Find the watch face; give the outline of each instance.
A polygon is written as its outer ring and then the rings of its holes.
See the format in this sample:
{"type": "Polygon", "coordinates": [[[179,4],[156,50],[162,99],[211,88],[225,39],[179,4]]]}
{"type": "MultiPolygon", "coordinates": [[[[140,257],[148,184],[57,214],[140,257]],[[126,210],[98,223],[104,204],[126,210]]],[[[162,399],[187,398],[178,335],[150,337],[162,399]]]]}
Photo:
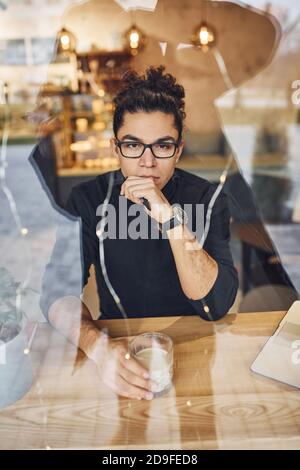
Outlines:
{"type": "Polygon", "coordinates": [[[174,206],[173,209],[174,216],[179,220],[181,224],[185,224],[188,222],[188,218],[187,214],[182,208],[178,206],[174,206]]]}

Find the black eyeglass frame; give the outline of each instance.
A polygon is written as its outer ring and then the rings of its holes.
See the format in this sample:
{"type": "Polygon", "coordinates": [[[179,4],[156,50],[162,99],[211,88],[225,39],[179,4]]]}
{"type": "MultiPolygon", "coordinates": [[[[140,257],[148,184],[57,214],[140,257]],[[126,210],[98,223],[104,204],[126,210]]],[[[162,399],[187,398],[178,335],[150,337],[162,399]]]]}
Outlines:
{"type": "Polygon", "coordinates": [[[116,145],[120,150],[121,155],[125,158],[134,159],[141,158],[141,157],[144,153],[146,149],[146,148],[150,148],[152,154],[155,158],[160,159],[166,159],[173,158],[180,145],[182,139],[178,139],[177,142],[171,142],[167,141],[155,142],[152,144],[145,144],[141,142],[135,141],[120,141],[117,139],[115,139],[115,143],[116,145]],[[122,149],[122,144],[126,144],[124,143],[138,143],[142,145],[144,147],[141,154],[138,156],[133,157],[129,157],[123,154],[122,149]],[[152,147],[154,145],[161,144],[165,144],[163,143],[173,144],[174,146],[174,151],[172,155],[167,157],[157,157],[154,153],[152,147]]]}

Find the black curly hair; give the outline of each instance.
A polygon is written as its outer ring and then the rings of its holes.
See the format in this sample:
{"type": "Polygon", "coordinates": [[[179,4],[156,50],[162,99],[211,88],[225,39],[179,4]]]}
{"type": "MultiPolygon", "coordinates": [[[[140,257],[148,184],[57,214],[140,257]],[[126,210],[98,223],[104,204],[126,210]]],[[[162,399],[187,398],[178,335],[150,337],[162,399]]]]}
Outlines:
{"type": "Polygon", "coordinates": [[[183,127],[183,122],[185,118],[184,103],[185,92],[183,87],[177,83],[175,78],[170,74],[164,74],[165,68],[163,65],[156,68],[151,66],[146,71],[145,75],[140,75],[135,71],[131,70],[125,73],[123,77],[121,89],[114,99],[114,106],[113,129],[116,137],[118,131],[122,125],[125,112],[134,113],[141,111],[147,112],[160,111],[174,116],[174,124],[178,131],[180,140],[182,135],[183,127]]]}

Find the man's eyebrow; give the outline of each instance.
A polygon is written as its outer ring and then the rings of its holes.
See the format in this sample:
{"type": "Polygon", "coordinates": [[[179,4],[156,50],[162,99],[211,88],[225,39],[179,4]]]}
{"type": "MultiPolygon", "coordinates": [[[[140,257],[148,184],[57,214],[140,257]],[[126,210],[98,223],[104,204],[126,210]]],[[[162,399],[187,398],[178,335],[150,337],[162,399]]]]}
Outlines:
{"type": "Polygon", "coordinates": [[[156,140],[155,142],[160,142],[171,141],[176,142],[176,139],[173,137],[168,135],[163,137],[162,137],[156,140]]]}
{"type": "MultiPolygon", "coordinates": [[[[125,134],[121,140],[127,140],[139,142],[144,142],[143,139],[141,139],[135,136],[129,134],[125,134]]],[[[169,135],[166,135],[155,140],[154,143],[169,141],[176,142],[176,139],[173,137],[169,135]]]]}
{"type": "Polygon", "coordinates": [[[124,141],[122,140],[127,140],[139,142],[143,142],[143,140],[135,136],[128,134],[127,134],[123,136],[121,140],[124,141]]]}

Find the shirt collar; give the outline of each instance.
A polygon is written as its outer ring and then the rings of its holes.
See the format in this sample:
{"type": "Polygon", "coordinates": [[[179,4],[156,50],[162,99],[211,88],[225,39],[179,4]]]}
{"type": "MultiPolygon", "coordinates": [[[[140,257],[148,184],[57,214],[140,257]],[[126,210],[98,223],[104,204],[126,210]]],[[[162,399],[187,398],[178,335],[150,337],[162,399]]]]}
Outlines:
{"type": "Polygon", "coordinates": [[[121,170],[122,169],[119,169],[115,171],[114,178],[114,186],[122,185],[125,180],[125,178],[121,170]]]}

